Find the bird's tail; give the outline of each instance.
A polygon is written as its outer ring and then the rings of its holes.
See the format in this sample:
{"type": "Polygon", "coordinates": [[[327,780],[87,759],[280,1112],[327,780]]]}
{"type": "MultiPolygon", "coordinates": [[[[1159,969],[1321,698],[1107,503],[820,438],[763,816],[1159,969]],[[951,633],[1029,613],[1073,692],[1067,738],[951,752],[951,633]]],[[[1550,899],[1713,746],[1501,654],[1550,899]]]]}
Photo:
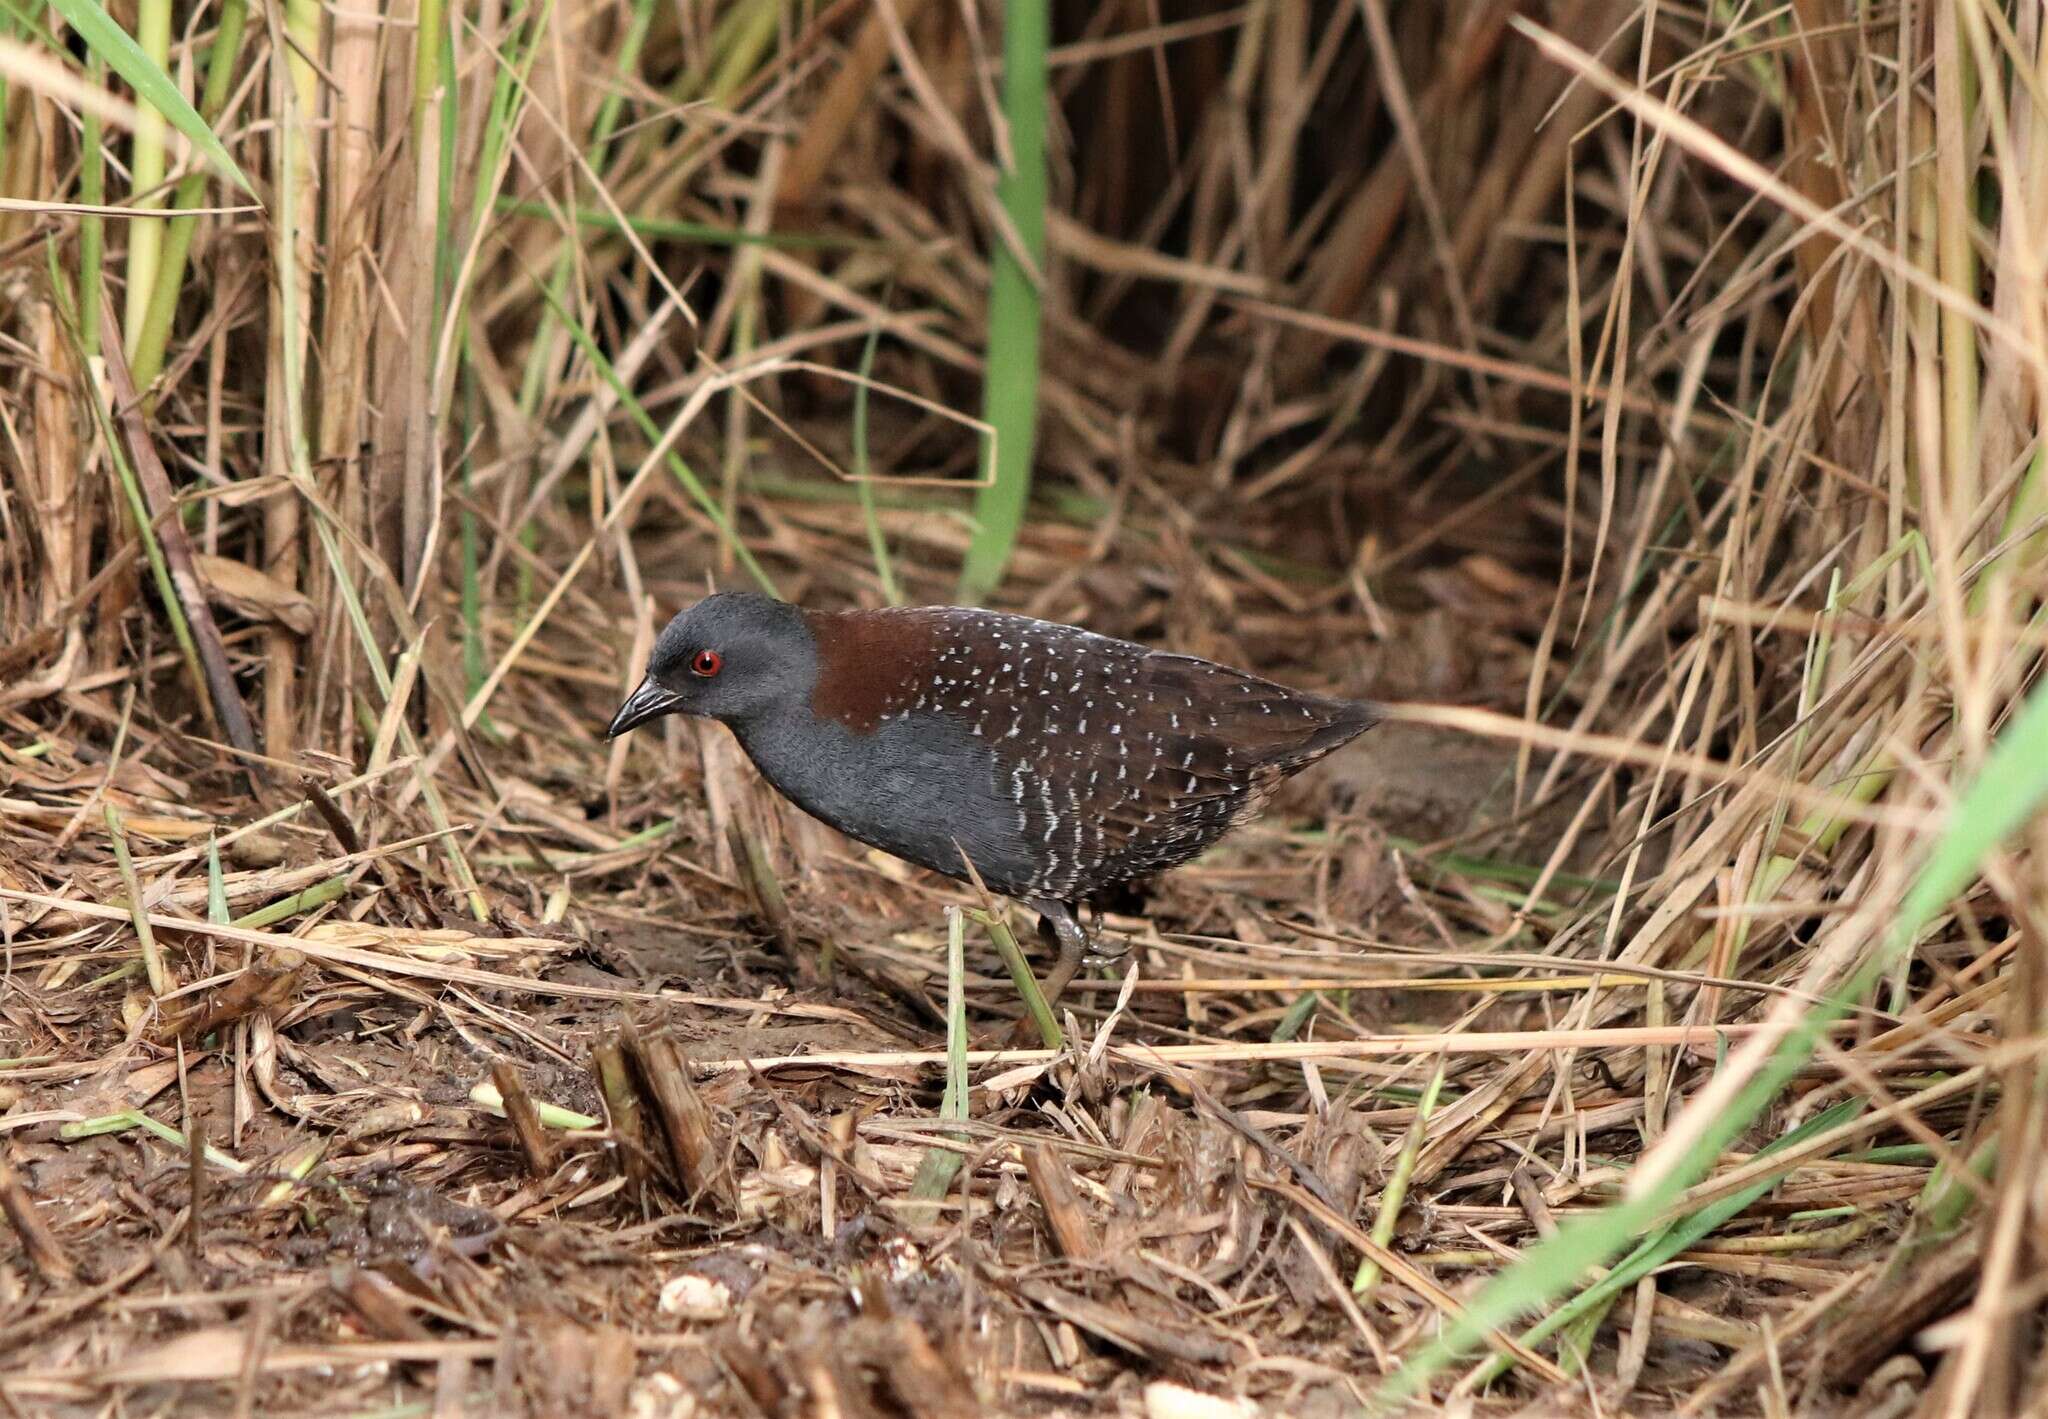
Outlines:
{"type": "Polygon", "coordinates": [[[1368,701],[1331,699],[1325,702],[1325,723],[1312,732],[1304,746],[1308,761],[1324,756],[1348,743],[1387,718],[1389,714],[1384,706],[1368,701]]]}

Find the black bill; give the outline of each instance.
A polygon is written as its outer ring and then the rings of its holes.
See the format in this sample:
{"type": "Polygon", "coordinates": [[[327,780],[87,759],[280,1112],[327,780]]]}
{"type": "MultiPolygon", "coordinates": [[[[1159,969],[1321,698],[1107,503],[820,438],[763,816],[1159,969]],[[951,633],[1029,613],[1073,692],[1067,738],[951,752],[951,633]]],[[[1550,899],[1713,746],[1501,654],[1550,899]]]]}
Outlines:
{"type": "Polygon", "coordinates": [[[682,697],[648,677],[639,685],[617,710],[608,727],[606,738],[615,738],[642,724],[678,710],[682,697]]]}

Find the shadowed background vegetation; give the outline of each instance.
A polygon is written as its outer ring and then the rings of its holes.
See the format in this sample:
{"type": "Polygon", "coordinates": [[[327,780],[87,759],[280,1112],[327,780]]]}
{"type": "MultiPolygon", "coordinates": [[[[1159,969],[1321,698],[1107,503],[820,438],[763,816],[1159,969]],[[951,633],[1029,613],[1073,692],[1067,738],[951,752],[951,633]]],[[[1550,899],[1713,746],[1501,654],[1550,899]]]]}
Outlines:
{"type": "Polygon", "coordinates": [[[2015,1416],[2048,1398],[2044,884],[2044,398],[2048,385],[2048,58],[2039,3],[1208,0],[482,0],[472,4],[40,0],[0,8],[0,1193],[20,1247],[0,1261],[0,1385],[17,1407],[97,1405],[114,1385],[199,1411],[329,1404],[778,1415],[1193,1411],[1179,1386],[1316,1415],[1415,1397],[1733,1411],[2015,1416]],[[985,601],[1395,704],[1396,721],[1281,796],[1265,826],[1111,911],[1142,977],[1092,980],[1061,1020],[1015,1004],[1016,948],[978,902],[779,809],[720,730],[600,738],[662,620],[715,583],[816,604],[985,601]]]}

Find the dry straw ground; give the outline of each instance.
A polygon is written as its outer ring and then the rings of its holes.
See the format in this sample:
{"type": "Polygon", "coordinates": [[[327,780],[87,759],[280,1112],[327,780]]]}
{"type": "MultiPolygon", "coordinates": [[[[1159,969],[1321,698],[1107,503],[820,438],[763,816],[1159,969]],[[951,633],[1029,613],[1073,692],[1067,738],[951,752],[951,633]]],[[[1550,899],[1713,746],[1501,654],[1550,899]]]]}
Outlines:
{"type": "Polygon", "coordinates": [[[476,4],[33,0],[0,16],[0,944],[0,1409],[12,1414],[1337,1415],[1422,1392],[1448,1412],[2041,1415],[2048,1400],[2046,839],[2031,827],[2048,741],[2022,708],[2044,645],[2042,390],[2048,387],[2048,55],[2039,3],[1273,0],[953,0],[477,0],[476,4]],[[598,737],[660,618],[718,578],[821,605],[952,598],[963,566],[995,602],[1401,704],[1401,718],[1284,794],[1262,826],[1108,912],[1141,970],[1070,994],[1062,1049],[1039,1050],[973,897],[855,849],[776,805],[718,729],[598,737]],[[164,73],[220,140],[211,162],[132,89],[164,73]],[[1038,442],[1004,441],[984,490],[982,418],[1011,433],[1035,405],[1038,442]]]}

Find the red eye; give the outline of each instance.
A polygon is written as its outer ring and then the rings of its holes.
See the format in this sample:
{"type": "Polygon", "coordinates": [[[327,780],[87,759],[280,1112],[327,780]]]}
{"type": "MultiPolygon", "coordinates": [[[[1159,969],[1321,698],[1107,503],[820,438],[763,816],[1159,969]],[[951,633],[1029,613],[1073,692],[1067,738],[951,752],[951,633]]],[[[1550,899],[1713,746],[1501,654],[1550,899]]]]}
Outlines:
{"type": "Polygon", "coordinates": [[[697,652],[692,659],[690,668],[693,674],[703,678],[710,678],[716,676],[722,668],[722,658],[719,653],[709,649],[704,649],[697,652]]]}

